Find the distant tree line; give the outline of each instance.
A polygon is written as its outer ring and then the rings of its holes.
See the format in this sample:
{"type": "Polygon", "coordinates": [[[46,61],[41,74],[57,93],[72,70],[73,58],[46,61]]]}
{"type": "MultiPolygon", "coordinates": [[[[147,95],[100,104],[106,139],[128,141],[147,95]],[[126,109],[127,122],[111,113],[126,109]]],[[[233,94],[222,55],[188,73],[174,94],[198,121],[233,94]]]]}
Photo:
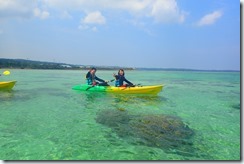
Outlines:
{"type": "Polygon", "coordinates": [[[67,68],[61,65],[63,64],[55,63],[43,62],[27,60],[17,59],[0,59],[0,68],[12,68],[29,69],[63,69],[67,68]]]}
{"type": "MultiPolygon", "coordinates": [[[[81,66],[69,64],[62,63],[46,62],[36,61],[20,59],[6,59],[0,58],[0,68],[5,68],[24,69],[53,69],[72,70],[87,70],[94,66],[81,66]]],[[[118,69],[121,67],[115,67],[97,66],[98,69],[103,70],[111,70],[118,69]]],[[[129,70],[133,70],[133,68],[125,68],[123,69],[129,70]]]]}

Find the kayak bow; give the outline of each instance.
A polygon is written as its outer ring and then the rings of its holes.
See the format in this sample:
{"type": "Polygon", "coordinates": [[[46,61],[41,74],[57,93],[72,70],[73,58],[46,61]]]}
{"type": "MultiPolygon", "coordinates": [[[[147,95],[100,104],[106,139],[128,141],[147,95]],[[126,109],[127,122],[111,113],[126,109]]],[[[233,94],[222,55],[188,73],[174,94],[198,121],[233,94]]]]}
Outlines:
{"type": "Polygon", "coordinates": [[[0,90],[8,90],[12,89],[17,81],[9,81],[5,82],[0,82],[0,90]]]}

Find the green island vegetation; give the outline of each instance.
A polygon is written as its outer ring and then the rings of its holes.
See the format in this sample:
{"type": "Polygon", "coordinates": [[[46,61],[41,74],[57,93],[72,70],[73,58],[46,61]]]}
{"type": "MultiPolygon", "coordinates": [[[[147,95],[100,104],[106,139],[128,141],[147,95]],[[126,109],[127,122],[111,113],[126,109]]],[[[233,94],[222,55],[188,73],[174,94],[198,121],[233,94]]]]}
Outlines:
{"type": "Polygon", "coordinates": [[[24,59],[12,59],[0,58],[0,69],[4,69],[8,68],[9,69],[50,69],[69,70],[87,70],[93,67],[95,67],[100,70],[117,70],[121,68],[125,70],[135,70],[154,71],[189,71],[217,72],[241,72],[238,70],[201,70],[197,69],[177,68],[152,68],[136,67],[132,67],[112,66],[106,66],[86,65],[79,65],[62,63],[52,62],[36,61],[24,59]]]}
{"type": "MultiPolygon", "coordinates": [[[[86,70],[92,68],[90,67],[95,67],[100,70],[117,70],[123,67],[114,66],[104,66],[86,65],[78,65],[62,63],[50,62],[37,61],[22,59],[8,59],[0,58],[0,68],[19,69],[51,69],[70,70],[86,70]]],[[[122,68],[126,70],[134,70],[134,68],[126,67],[124,67],[122,68]]]]}

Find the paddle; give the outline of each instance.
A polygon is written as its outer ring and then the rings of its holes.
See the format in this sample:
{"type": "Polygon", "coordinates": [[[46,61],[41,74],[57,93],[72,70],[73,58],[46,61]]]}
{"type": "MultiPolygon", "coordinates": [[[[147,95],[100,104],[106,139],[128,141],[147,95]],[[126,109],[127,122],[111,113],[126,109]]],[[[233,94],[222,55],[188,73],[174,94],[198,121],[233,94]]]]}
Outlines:
{"type": "MultiPolygon", "coordinates": [[[[8,71],[4,71],[3,74],[4,75],[9,75],[10,73],[10,71],[6,70],[8,71]]],[[[1,74],[0,73],[0,75],[1,75],[1,74]]]]}
{"type": "MultiPolygon", "coordinates": [[[[106,84],[110,82],[112,82],[116,79],[111,79],[113,80],[109,80],[109,81],[98,84],[99,85],[106,84]]],[[[90,89],[91,88],[95,87],[97,85],[93,85],[93,86],[87,88],[86,91],[90,89]]]]}

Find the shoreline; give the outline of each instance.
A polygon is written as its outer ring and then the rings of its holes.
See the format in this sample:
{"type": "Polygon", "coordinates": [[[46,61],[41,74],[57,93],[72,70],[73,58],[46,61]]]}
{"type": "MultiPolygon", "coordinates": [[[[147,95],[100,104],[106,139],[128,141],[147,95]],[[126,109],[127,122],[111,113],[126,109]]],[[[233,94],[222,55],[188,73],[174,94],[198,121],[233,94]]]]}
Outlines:
{"type": "Polygon", "coordinates": [[[12,59],[0,58],[0,69],[26,69],[39,70],[37,69],[44,70],[88,70],[92,68],[92,67],[96,67],[99,70],[116,70],[123,69],[127,71],[131,70],[144,71],[172,71],[191,72],[242,72],[239,70],[215,70],[211,69],[207,70],[202,69],[182,68],[156,68],[136,67],[132,67],[112,66],[106,66],[86,65],[80,65],[61,63],[48,62],[40,61],[36,61],[21,59],[12,59]]]}
{"type": "MultiPolygon", "coordinates": [[[[236,73],[240,73],[240,71],[236,70],[199,70],[183,69],[156,69],[152,68],[148,69],[139,68],[131,69],[126,69],[122,68],[123,69],[127,71],[145,71],[149,72],[152,71],[156,71],[161,72],[159,71],[170,72],[219,72],[219,73],[223,72],[236,73]]],[[[12,68],[0,67],[0,70],[32,70],[59,70],[76,71],[86,71],[90,70],[88,68],[84,69],[78,69],[68,68],[64,69],[50,68],[45,69],[39,68],[12,68]]],[[[103,71],[117,71],[121,68],[115,69],[117,68],[111,69],[105,69],[97,67],[96,67],[98,70],[103,71]]]]}

